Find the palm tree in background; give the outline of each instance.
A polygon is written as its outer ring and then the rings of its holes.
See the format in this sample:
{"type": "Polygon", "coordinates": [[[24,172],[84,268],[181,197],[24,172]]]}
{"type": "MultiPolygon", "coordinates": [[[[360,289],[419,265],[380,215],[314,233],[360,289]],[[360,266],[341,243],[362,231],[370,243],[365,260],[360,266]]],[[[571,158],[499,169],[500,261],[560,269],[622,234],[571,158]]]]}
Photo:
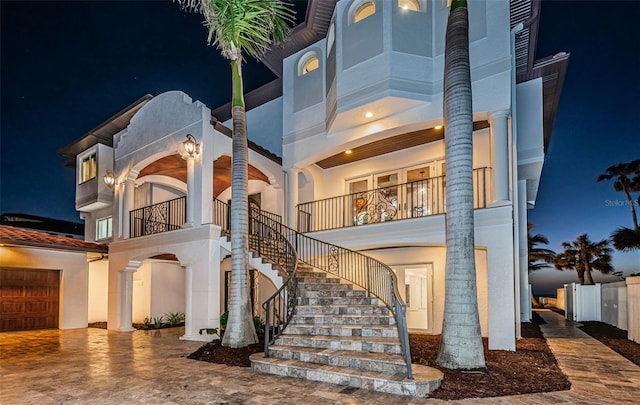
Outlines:
{"type": "Polygon", "coordinates": [[[445,288],[445,305],[442,337],[437,364],[443,367],[455,369],[485,368],[484,352],[481,335],[477,302],[476,280],[474,250],[474,228],[472,162],[472,135],[473,131],[472,102],[469,56],[468,19],[467,0],[454,0],[451,6],[446,33],[444,83],[445,150],[447,162],[446,215],[446,236],[447,242],[445,288]]]}
{"type": "MultiPolygon", "coordinates": [[[[597,181],[613,180],[613,186],[615,191],[623,192],[630,207],[634,228],[618,227],[611,235],[614,246],[617,250],[625,251],[640,250],[640,229],[635,208],[636,203],[630,193],[640,192],[640,159],[625,163],[621,163],[611,166],[606,169],[606,173],[602,174],[598,177],[597,181]]],[[[636,201],[640,205],[640,195],[636,201]]]]}
{"type": "Polygon", "coordinates": [[[176,0],[185,9],[201,13],[205,19],[204,23],[208,30],[208,42],[220,49],[222,55],[230,61],[232,76],[232,190],[231,215],[232,284],[228,319],[222,344],[231,347],[244,347],[258,342],[250,306],[248,264],[248,147],[242,73],[243,53],[255,58],[262,55],[272,43],[281,44],[289,31],[289,24],[293,24],[294,12],[290,4],[279,0],[176,0]]]}
{"type": "Polygon", "coordinates": [[[597,270],[604,274],[612,273],[613,269],[611,262],[611,249],[609,240],[605,239],[597,243],[590,240],[588,234],[580,234],[574,242],[563,242],[563,247],[564,251],[558,254],[554,262],[556,268],[560,270],[570,270],[575,269],[578,275],[580,285],[593,285],[594,283],[591,274],[591,270],[597,270]]]}
{"type": "Polygon", "coordinates": [[[528,230],[528,270],[529,272],[538,270],[547,267],[551,267],[549,263],[553,263],[556,257],[556,253],[549,249],[539,247],[539,245],[547,245],[549,242],[545,235],[539,234],[531,234],[534,224],[528,224],[527,228],[528,230]]]}

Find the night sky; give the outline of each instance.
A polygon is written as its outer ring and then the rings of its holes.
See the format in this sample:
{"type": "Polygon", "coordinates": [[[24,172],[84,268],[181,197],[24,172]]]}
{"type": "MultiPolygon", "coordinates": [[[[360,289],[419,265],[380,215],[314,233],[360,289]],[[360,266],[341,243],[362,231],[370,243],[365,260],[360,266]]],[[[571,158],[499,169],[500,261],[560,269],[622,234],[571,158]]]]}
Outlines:
{"type": "MultiPolygon", "coordinates": [[[[75,221],[80,219],[74,208],[75,175],[73,170],[63,167],[63,159],[55,153],[146,93],[157,95],[170,90],[180,90],[214,108],[227,102],[231,94],[228,64],[215,48],[206,46],[206,31],[199,15],[185,13],[171,1],[146,1],[38,2],[1,0],[0,4],[1,22],[1,74],[0,213],[17,212],[75,221]]],[[[611,183],[597,183],[596,178],[610,165],[640,158],[640,78],[640,35],[635,27],[640,19],[640,1],[545,1],[542,5],[537,57],[549,56],[561,51],[571,52],[571,57],[535,208],[528,213],[536,231],[549,237],[551,249],[560,250],[560,244],[586,232],[595,240],[606,238],[618,226],[632,227],[630,211],[622,194],[614,191],[611,183]]],[[[561,272],[551,269],[537,272],[532,277],[535,291],[542,292],[576,279],[575,272],[561,272]]],[[[244,69],[245,91],[251,90],[275,77],[267,68],[251,60],[244,69]]],[[[616,269],[627,273],[640,272],[640,253],[616,253],[613,258],[616,269]]]]}

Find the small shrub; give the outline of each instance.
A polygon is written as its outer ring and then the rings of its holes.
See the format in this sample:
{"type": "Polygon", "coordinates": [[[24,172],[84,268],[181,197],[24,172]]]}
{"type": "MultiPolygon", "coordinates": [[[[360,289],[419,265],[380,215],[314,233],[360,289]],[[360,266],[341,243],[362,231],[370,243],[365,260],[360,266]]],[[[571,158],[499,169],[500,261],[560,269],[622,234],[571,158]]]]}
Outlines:
{"type": "Polygon", "coordinates": [[[160,329],[165,324],[164,321],[164,316],[159,316],[161,317],[154,317],[153,320],[153,327],[156,329],[160,329]]]}
{"type": "Polygon", "coordinates": [[[169,325],[172,326],[176,326],[184,322],[185,320],[185,314],[181,312],[174,313],[170,312],[164,315],[164,317],[169,325]]]}
{"type": "Polygon", "coordinates": [[[210,335],[218,335],[221,339],[221,337],[218,333],[218,328],[203,328],[199,330],[199,334],[202,335],[204,331],[205,332],[210,335]]]}
{"type": "Polygon", "coordinates": [[[150,317],[145,317],[143,322],[145,329],[151,329],[153,324],[153,323],[150,317]]]}
{"type": "Polygon", "coordinates": [[[263,319],[258,316],[254,316],[253,318],[254,324],[256,331],[256,333],[260,334],[264,333],[264,331],[265,323],[263,319]]]}

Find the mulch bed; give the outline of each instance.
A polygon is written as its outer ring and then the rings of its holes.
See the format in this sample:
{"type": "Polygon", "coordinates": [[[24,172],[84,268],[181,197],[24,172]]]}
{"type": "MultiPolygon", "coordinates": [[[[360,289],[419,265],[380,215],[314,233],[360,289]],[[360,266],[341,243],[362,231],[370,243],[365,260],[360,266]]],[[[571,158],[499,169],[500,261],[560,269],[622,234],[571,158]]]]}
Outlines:
{"type": "MultiPolygon", "coordinates": [[[[523,339],[518,340],[515,352],[486,350],[487,341],[483,338],[487,368],[479,370],[448,370],[434,366],[439,347],[440,335],[409,334],[413,362],[441,369],[445,375],[442,386],[431,395],[432,397],[447,400],[478,397],[490,397],[538,392],[545,392],[569,389],[570,383],[561,372],[536,323],[522,324],[523,339]]],[[[244,348],[233,349],[221,346],[220,341],[215,341],[204,345],[187,358],[234,366],[250,367],[249,356],[254,353],[262,352],[265,346],[262,339],[260,343],[244,348]]]]}
{"type": "Polygon", "coordinates": [[[640,367],[640,344],[632,341],[627,338],[628,334],[626,331],[605,323],[593,321],[587,322],[580,322],[582,325],[580,329],[629,360],[640,367]]]}

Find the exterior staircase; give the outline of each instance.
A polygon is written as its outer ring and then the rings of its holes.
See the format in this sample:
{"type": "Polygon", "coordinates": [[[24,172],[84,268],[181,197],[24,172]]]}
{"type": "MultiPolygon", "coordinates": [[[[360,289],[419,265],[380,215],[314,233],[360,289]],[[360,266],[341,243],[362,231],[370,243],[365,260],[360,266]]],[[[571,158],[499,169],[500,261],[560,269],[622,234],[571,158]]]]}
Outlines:
{"type": "Polygon", "coordinates": [[[368,297],[366,290],[354,288],[353,284],[318,269],[299,263],[296,274],[297,282],[297,303],[295,311],[287,326],[269,348],[269,358],[261,353],[251,355],[252,369],[259,372],[336,384],[394,394],[424,397],[440,386],[443,375],[438,369],[412,364],[413,379],[407,379],[407,366],[403,357],[394,316],[386,306],[380,304],[378,298],[368,297]]]}

